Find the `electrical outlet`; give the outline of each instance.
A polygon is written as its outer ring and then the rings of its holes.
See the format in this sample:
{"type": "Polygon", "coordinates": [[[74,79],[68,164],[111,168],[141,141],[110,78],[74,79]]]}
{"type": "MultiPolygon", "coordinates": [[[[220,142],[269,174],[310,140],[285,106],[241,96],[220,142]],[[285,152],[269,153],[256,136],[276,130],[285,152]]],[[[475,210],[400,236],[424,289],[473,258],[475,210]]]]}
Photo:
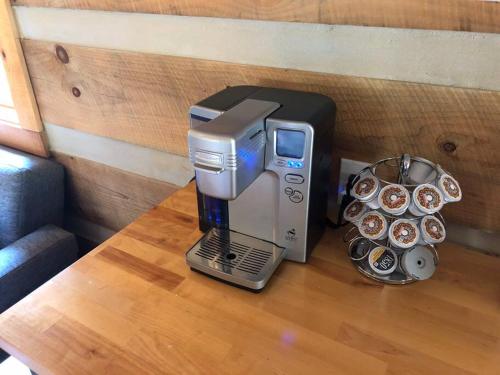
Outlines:
{"type": "MultiPolygon", "coordinates": [[[[339,222],[340,219],[338,217],[340,206],[343,198],[345,194],[345,190],[348,179],[351,174],[358,174],[361,170],[370,165],[370,163],[348,159],[341,158],[341,161],[339,181],[339,185],[337,188],[337,201],[330,199],[328,203],[328,217],[335,223],[339,222]]],[[[334,196],[333,192],[330,197],[334,196]]]]}
{"type": "Polygon", "coordinates": [[[370,165],[370,163],[348,159],[341,158],[341,164],[339,180],[338,195],[338,203],[339,205],[342,199],[345,194],[345,190],[348,179],[351,174],[358,174],[361,170],[370,165]]]}

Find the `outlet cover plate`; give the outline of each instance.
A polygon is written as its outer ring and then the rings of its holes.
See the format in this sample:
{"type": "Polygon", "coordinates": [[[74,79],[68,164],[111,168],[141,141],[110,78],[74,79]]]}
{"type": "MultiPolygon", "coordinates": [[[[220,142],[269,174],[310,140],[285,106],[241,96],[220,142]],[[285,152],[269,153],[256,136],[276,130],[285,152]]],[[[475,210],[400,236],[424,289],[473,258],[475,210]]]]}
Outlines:
{"type": "Polygon", "coordinates": [[[341,158],[341,164],[339,180],[338,195],[338,203],[339,205],[342,199],[345,194],[345,190],[348,179],[351,174],[357,174],[363,169],[371,164],[371,163],[341,158]]]}

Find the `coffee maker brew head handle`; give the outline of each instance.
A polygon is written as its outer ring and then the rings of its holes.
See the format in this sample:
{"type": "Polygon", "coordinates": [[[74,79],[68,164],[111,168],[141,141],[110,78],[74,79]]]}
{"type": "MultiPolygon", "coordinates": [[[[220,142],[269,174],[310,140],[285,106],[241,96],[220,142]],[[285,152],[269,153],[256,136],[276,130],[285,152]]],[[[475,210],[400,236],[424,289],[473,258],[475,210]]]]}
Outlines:
{"type": "Polygon", "coordinates": [[[246,99],[241,102],[214,119],[189,130],[188,135],[188,142],[190,158],[196,172],[196,181],[199,191],[208,196],[225,200],[234,200],[264,171],[265,161],[265,152],[267,139],[266,130],[266,118],[281,107],[279,103],[250,99],[246,99]]]}
{"type": "Polygon", "coordinates": [[[194,163],[194,169],[198,171],[203,172],[215,174],[219,174],[223,172],[224,170],[224,168],[218,167],[214,167],[197,163],[194,163]]]}

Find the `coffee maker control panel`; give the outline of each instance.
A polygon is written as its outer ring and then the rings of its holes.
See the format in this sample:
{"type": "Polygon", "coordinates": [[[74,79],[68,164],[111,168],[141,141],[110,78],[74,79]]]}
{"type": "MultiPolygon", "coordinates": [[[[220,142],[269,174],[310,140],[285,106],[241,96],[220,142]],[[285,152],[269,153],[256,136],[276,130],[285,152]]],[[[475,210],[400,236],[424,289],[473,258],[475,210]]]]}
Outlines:
{"type": "Polygon", "coordinates": [[[311,164],[312,159],[314,130],[312,126],[306,123],[268,119],[266,124],[268,143],[274,146],[266,148],[266,170],[274,172],[279,177],[279,189],[278,230],[276,234],[276,243],[287,248],[286,258],[294,261],[305,262],[306,258],[307,235],[311,164]]]}

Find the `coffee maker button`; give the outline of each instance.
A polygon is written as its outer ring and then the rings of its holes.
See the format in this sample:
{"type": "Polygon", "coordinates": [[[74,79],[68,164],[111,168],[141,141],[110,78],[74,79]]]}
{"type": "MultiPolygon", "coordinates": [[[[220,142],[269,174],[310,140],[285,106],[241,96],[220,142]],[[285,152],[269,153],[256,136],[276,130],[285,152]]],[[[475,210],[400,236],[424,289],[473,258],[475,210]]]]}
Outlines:
{"type": "Polygon", "coordinates": [[[292,202],[296,203],[300,203],[303,199],[303,195],[300,191],[296,190],[294,190],[292,195],[289,196],[289,198],[292,202]]]}
{"type": "Polygon", "coordinates": [[[298,184],[302,184],[304,181],[304,177],[300,175],[294,174],[287,174],[285,177],[285,181],[289,183],[298,184]]]}
{"type": "Polygon", "coordinates": [[[275,164],[280,167],[285,167],[286,165],[286,161],[282,159],[277,159],[276,161],[275,159],[275,164]]]}
{"type": "Polygon", "coordinates": [[[293,193],[293,189],[290,187],[286,187],[284,190],[285,194],[289,196],[291,196],[293,193]]]}

